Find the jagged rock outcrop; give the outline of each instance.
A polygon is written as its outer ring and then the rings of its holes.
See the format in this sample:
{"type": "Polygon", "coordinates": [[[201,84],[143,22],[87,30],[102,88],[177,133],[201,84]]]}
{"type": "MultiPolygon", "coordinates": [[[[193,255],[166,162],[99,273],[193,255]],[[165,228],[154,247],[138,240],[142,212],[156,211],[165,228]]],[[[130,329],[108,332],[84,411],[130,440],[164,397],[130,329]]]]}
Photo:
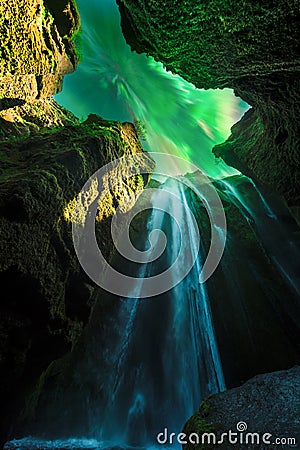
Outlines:
{"type": "Polygon", "coordinates": [[[12,141],[15,139],[33,136],[43,129],[58,128],[67,125],[72,125],[79,124],[79,120],[69,111],[60,106],[53,98],[46,98],[27,103],[25,101],[18,106],[13,106],[16,102],[12,105],[7,99],[6,101],[7,107],[1,107],[3,108],[0,112],[0,142],[12,141]]]}
{"type": "Polygon", "coordinates": [[[0,141],[18,137],[31,135],[43,128],[56,127],[80,122],[74,115],[57,104],[51,97],[61,90],[64,75],[71,73],[75,70],[78,58],[75,47],[75,43],[80,24],[80,19],[74,0],[62,0],[58,2],[50,0],[10,1],[4,0],[0,6],[0,35],[1,39],[0,58],[0,141]]]}
{"type": "MultiPolygon", "coordinates": [[[[184,431],[188,437],[195,432],[199,437],[199,444],[189,442],[189,438],[183,448],[187,450],[196,449],[226,449],[230,448],[238,450],[242,448],[263,450],[270,449],[298,448],[300,440],[299,425],[300,367],[296,366],[288,370],[259,375],[251,379],[240,387],[232,389],[217,395],[212,395],[203,401],[198,412],[193,415],[185,425],[184,431]],[[231,442],[228,435],[223,437],[223,443],[217,443],[221,438],[222,433],[227,433],[232,429],[231,442]],[[203,433],[215,433],[216,441],[211,434],[209,445],[207,435],[203,437],[203,445],[202,440],[203,433]],[[258,433],[258,436],[247,436],[247,433],[258,433]],[[266,442],[262,442],[264,433],[265,437],[266,442]]],[[[191,440],[195,443],[195,434],[191,440]]]]}
{"type": "Polygon", "coordinates": [[[295,0],[236,1],[234,5],[229,1],[214,0],[210,2],[176,1],[166,7],[165,1],[159,0],[154,2],[130,0],[118,0],[122,21],[123,32],[132,49],[152,55],[156,59],[164,63],[167,69],[180,75],[200,88],[233,88],[237,94],[254,108],[233,128],[232,135],[226,143],[216,147],[214,151],[216,155],[243,172],[281,192],[291,205],[299,205],[300,180],[299,163],[299,121],[300,117],[299,100],[300,81],[299,10],[299,2],[295,0]]]}
{"type": "Polygon", "coordinates": [[[74,43],[74,33],[79,29],[79,17],[74,0],[63,0],[58,2],[51,0],[12,0],[14,1],[4,0],[0,6],[0,30],[1,42],[0,65],[0,91],[2,99],[25,99],[26,101],[48,97],[58,92],[61,88],[64,75],[72,72],[75,68],[77,60],[74,43]]]}
{"type": "Polygon", "coordinates": [[[28,136],[45,127],[57,127],[67,124],[78,123],[78,119],[55,102],[51,97],[62,89],[63,76],[75,70],[78,59],[75,48],[76,35],[81,24],[74,0],[63,0],[58,2],[50,0],[10,1],[6,0],[0,4],[0,35],[1,39],[0,60],[0,139],[8,139],[18,136],[28,136]]]}

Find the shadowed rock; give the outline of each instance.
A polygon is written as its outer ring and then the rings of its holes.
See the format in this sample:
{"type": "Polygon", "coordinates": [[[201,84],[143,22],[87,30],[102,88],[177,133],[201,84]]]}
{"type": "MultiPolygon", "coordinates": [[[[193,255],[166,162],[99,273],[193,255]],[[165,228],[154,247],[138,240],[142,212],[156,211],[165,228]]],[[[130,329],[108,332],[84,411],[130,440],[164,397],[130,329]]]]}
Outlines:
{"type": "Polygon", "coordinates": [[[242,448],[262,450],[272,448],[280,449],[289,448],[297,448],[300,440],[299,428],[300,388],[300,367],[296,365],[293,369],[260,375],[253,378],[240,387],[212,396],[203,401],[198,412],[193,415],[185,425],[184,430],[188,437],[192,433],[197,433],[200,437],[200,442],[203,433],[215,433],[219,440],[222,433],[231,430],[236,434],[239,428],[244,427],[243,438],[243,443],[230,444],[226,436],[223,444],[208,444],[206,438],[204,445],[190,443],[183,446],[184,450],[199,449],[238,449],[242,448]],[[257,444],[257,436],[253,444],[250,435],[246,444],[247,433],[259,433],[261,441],[257,444]],[[272,436],[266,436],[272,446],[262,442],[262,437],[266,432],[272,436]],[[294,444],[287,445],[287,438],[294,438],[294,444]],[[275,444],[275,438],[282,438],[282,443],[275,444]],[[237,425],[242,421],[247,425],[237,425]]]}
{"type": "Polygon", "coordinates": [[[230,165],[281,192],[292,206],[299,205],[300,180],[299,163],[299,122],[300,117],[299,100],[300,83],[299,8],[295,0],[285,0],[257,2],[238,0],[233,5],[231,1],[215,0],[210,2],[176,1],[166,7],[165,2],[160,0],[154,2],[131,0],[118,0],[122,21],[123,32],[132,49],[140,53],[145,52],[163,63],[167,69],[180,75],[200,88],[233,88],[236,94],[254,108],[239,123],[233,127],[232,134],[226,143],[216,147],[214,151],[215,155],[224,159],[230,165]]]}

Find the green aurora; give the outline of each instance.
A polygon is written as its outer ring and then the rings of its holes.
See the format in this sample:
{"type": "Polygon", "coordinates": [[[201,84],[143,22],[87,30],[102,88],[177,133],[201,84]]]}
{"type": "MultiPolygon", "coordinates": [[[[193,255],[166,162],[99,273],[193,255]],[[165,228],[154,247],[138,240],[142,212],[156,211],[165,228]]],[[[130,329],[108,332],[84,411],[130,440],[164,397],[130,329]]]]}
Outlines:
{"type": "Polygon", "coordinates": [[[63,91],[55,97],[58,102],[83,120],[88,114],[95,113],[108,120],[132,121],[136,119],[142,122],[146,130],[146,141],[142,143],[146,150],[170,153],[181,157],[195,164],[212,177],[221,177],[238,173],[212,154],[212,146],[222,142],[229,136],[231,127],[247,109],[248,105],[235,96],[231,89],[217,90],[200,90],[180,77],[165,70],[162,64],[149,57],[132,52],[122,34],[118,9],[114,0],[76,0],[81,16],[82,28],[79,34],[81,61],[75,73],[65,77],[63,91]]]}

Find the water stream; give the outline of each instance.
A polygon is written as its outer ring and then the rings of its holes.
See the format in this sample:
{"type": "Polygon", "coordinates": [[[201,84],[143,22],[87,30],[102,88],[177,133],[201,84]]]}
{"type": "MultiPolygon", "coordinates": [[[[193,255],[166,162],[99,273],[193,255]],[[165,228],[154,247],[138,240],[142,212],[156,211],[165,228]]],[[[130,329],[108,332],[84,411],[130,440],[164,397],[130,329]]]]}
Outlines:
{"type": "MultiPolygon", "coordinates": [[[[151,299],[126,299],[119,310],[118,325],[122,338],[112,353],[111,368],[116,377],[108,388],[110,401],[105,411],[102,427],[102,439],[107,442],[114,435],[119,445],[124,442],[128,445],[150,445],[157,433],[165,427],[173,431],[179,431],[189,416],[197,409],[201,399],[208,395],[226,389],[214,333],[208,297],[204,284],[199,284],[199,276],[202,266],[201,254],[198,250],[197,234],[184,206],[186,201],[184,189],[178,181],[169,179],[160,187],[177,195],[182,202],[171,199],[163,206],[160,200],[156,206],[156,195],[152,198],[153,209],[149,222],[149,229],[159,229],[165,232],[170,242],[160,260],[146,265],[146,272],[142,276],[151,276],[170,265],[181,251],[180,265],[187,263],[185,256],[197,251],[196,262],[188,276],[170,291],[151,299]],[[180,221],[180,229],[171,217],[178,208],[177,217],[180,221]]],[[[178,270],[184,269],[179,266],[178,270]]]]}
{"type": "MultiPolygon", "coordinates": [[[[187,277],[170,291],[150,299],[137,299],[136,292],[126,299],[119,299],[117,313],[99,326],[106,330],[111,326],[111,335],[99,330],[85,347],[85,354],[80,362],[73,363],[74,378],[86,378],[106,394],[96,403],[97,415],[81,419],[88,422],[88,439],[80,437],[56,440],[43,440],[28,438],[6,444],[6,449],[87,448],[122,448],[126,447],[151,448],[156,445],[156,435],[166,427],[172,432],[180,433],[185,422],[198,408],[203,397],[226,389],[222,361],[218,347],[208,291],[205,283],[199,283],[199,277],[206,253],[203,243],[199,247],[195,225],[186,213],[187,208],[193,208],[190,198],[180,182],[168,178],[159,188],[174,193],[181,201],[172,199],[163,204],[152,195],[153,208],[146,227],[139,238],[146,247],[150,231],[155,228],[164,231],[169,240],[166,250],[157,261],[142,265],[137,275],[141,278],[149,277],[170,266],[178,254],[194,255],[195,263],[187,277]],[[94,358],[97,333],[101,334],[99,341],[99,353],[94,358]],[[176,223],[172,218],[175,209],[180,220],[176,223]]],[[[227,201],[235,205],[253,228],[287,284],[298,294],[299,288],[296,263],[299,252],[294,223],[287,226],[283,218],[290,216],[284,205],[278,206],[278,199],[267,198],[252,182],[221,162],[217,162],[211,152],[212,146],[224,140],[229,134],[230,128],[248,107],[229,91],[200,91],[180,78],[165,71],[162,65],[145,56],[132,53],[125,42],[121,32],[116,4],[111,0],[79,0],[78,4],[82,19],[82,61],[75,73],[65,78],[63,92],[56,96],[57,101],[83,119],[90,113],[96,113],[107,119],[126,121],[141,120],[145,126],[147,139],[143,145],[152,151],[172,153],[191,161],[216,180],[215,184],[227,201]]],[[[93,333],[94,323],[85,334],[93,333]]],[[[182,267],[186,262],[184,255],[181,260],[182,267]]],[[[202,220],[198,213],[197,221],[202,220]]]]}

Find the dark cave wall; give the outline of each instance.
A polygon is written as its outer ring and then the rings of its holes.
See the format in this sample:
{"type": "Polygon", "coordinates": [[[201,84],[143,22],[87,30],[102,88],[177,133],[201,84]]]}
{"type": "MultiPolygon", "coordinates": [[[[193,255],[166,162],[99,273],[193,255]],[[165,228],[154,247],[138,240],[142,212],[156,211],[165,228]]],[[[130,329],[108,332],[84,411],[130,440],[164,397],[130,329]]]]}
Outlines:
{"type": "Polygon", "coordinates": [[[233,88],[236,94],[251,105],[253,110],[233,128],[232,135],[227,142],[214,148],[215,155],[222,158],[228,163],[260,182],[268,185],[282,193],[291,206],[299,205],[300,179],[299,148],[299,121],[300,117],[299,96],[300,85],[299,2],[294,0],[284,1],[228,1],[214,0],[210,2],[174,1],[171,6],[160,0],[150,2],[143,0],[118,0],[122,21],[123,32],[132,49],[141,52],[145,52],[163,63],[167,69],[180,75],[200,88],[233,88]]]}
{"type": "MultiPolygon", "coordinates": [[[[220,263],[205,285],[208,295],[225,382],[227,389],[238,386],[256,374],[289,368],[298,363],[299,359],[300,329],[299,324],[300,308],[298,295],[280,273],[259,235],[253,222],[244,217],[240,209],[232,201],[221,181],[215,181],[213,185],[221,199],[226,216],[227,228],[226,244],[220,263]]],[[[207,256],[211,243],[211,225],[203,203],[189,188],[186,193],[189,204],[197,220],[202,241],[203,253],[207,256]]],[[[299,243],[299,228],[278,194],[276,198],[277,212],[282,224],[289,228],[289,237],[293,243],[299,243]]],[[[251,204],[251,184],[242,176],[233,176],[226,179],[231,185],[248,193],[248,204],[251,204]]],[[[194,176],[190,175],[192,182],[194,176]]]]}
{"type": "MultiPolygon", "coordinates": [[[[70,350],[76,342],[88,320],[94,303],[93,298],[95,286],[80,267],[73,245],[71,232],[73,216],[74,199],[90,176],[98,169],[112,160],[126,155],[143,153],[132,124],[102,121],[98,116],[90,116],[85,122],[37,132],[31,136],[6,139],[0,143],[1,176],[0,182],[0,278],[2,285],[0,333],[1,407],[1,415],[11,421],[9,410],[14,410],[16,395],[22,404],[22,395],[53,360],[60,357],[70,350]]],[[[99,204],[96,232],[101,250],[105,257],[109,258],[113,247],[110,235],[110,219],[116,207],[121,204],[124,211],[132,206],[121,201],[134,193],[137,198],[147,180],[142,175],[132,176],[131,171],[134,167],[127,163],[121,169],[124,183],[114,177],[117,187],[104,202],[99,204]]],[[[145,160],[150,173],[153,168],[153,161],[149,159],[145,160]]]]}
{"type": "MultiPolygon", "coordinates": [[[[74,0],[17,0],[5,1],[0,4],[0,33],[1,41],[0,64],[0,276],[2,291],[0,306],[1,313],[0,330],[0,386],[1,408],[0,441],[6,440],[23,405],[28,394],[48,365],[71,350],[89,319],[94,302],[95,286],[80,267],[73,246],[71,231],[74,199],[90,176],[99,168],[116,158],[127,155],[144,154],[133,125],[127,123],[109,122],[91,114],[83,124],[71,113],[56,103],[52,96],[61,90],[64,75],[74,71],[78,60],[75,47],[80,21],[74,0]]],[[[112,248],[110,229],[111,215],[120,203],[125,210],[131,206],[121,201],[123,196],[134,194],[136,199],[147,182],[147,175],[132,177],[130,165],[121,168],[125,178],[112,192],[105,204],[100,204],[96,231],[100,247],[104,255],[109,258],[112,248]]],[[[154,162],[149,158],[143,161],[150,173],[154,162]]]]}

